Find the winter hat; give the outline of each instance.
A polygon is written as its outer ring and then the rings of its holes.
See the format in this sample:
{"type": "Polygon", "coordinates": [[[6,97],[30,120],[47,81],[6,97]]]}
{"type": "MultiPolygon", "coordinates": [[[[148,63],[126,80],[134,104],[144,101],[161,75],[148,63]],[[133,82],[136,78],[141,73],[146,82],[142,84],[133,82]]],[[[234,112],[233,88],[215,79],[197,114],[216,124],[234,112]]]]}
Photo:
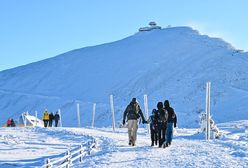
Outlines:
{"type": "Polygon", "coordinates": [[[153,109],[152,112],[152,114],[155,114],[156,113],[156,109],[153,109]]]}
{"type": "Polygon", "coordinates": [[[158,102],[157,104],[157,108],[160,109],[164,108],[163,107],[163,103],[162,102],[158,102]]]}
{"type": "Polygon", "coordinates": [[[132,102],[136,103],[137,102],[136,98],[132,98],[132,102]]]}

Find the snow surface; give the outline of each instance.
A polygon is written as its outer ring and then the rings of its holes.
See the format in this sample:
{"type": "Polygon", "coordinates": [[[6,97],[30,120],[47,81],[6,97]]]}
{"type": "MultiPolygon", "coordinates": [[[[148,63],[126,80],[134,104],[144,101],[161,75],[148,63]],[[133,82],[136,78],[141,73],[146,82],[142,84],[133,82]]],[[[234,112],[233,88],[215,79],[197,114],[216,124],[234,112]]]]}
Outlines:
{"type": "Polygon", "coordinates": [[[112,125],[111,114],[109,104],[109,95],[114,94],[115,111],[116,123],[122,121],[123,110],[133,97],[137,97],[143,110],[143,95],[148,94],[149,112],[156,107],[157,102],[169,99],[178,115],[179,127],[198,127],[198,116],[205,108],[205,83],[211,80],[211,112],[216,123],[248,119],[248,93],[248,53],[237,50],[223,40],[202,35],[189,27],[173,27],[159,30],[154,30],[147,32],[139,32],[127,38],[114,42],[91,47],[87,47],[71,51],[52,58],[0,72],[0,110],[1,114],[0,123],[5,123],[8,118],[18,118],[23,112],[28,111],[32,116],[36,110],[40,119],[45,108],[54,112],[60,109],[63,126],[77,126],[76,104],[80,102],[81,116],[81,125],[90,127],[93,103],[97,103],[95,125],[99,127],[112,125]]]}
{"type": "Polygon", "coordinates": [[[167,148],[150,147],[150,140],[144,128],[139,128],[138,133],[137,146],[133,147],[128,146],[127,133],[127,128],[118,128],[114,134],[111,128],[100,128],[96,129],[86,128],[39,128],[35,127],[19,128],[0,128],[0,167],[6,168],[19,167],[31,168],[32,167],[39,167],[44,164],[45,158],[58,158],[63,156],[67,149],[72,149],[81,144],[86,142],[91,139],[95,139],[97,144],[96,148],[91,156],[85,156],[82,163],[75,162],[73,167],[150,167],[181,167],[185,168],[192,167],[210,167],[217,168],[222,167],[235,168],[248,167],[248,120],[224,123],[218,125],[222,133],[222,138],[205,142],[203,134],[197,134],[198,130],[184,128],[176,129],[174,139],[171,146],[167,148]]]}

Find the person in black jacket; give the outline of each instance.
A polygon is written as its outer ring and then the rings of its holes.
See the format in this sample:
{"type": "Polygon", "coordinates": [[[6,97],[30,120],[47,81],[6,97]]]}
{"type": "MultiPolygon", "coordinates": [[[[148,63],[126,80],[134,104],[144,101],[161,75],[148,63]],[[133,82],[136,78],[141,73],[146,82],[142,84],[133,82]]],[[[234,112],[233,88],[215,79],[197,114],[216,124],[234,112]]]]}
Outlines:
{"type": "Polygon", "coordinates": [[[163,147],[162,146],[165,142],[166,137],[167,121],[168,115],[166,111],[163,107],[163,103],[162,102],[158,102],[157,106],[158,110],[157,109],[158,117],[158,135],[159,143],[159,147],[163,147]]]}
{"type": "Polygon", "coordinates": [[[167,127],[166,134],[166,145],[165,143],[164,147],[169,147],[167,146],[171,145],[172,140],[173,136],[173,125],[175,129],[177,122],[177,117],[175,111],[174,113],[174,109],[170,107],[170,104],[168,100],[165,100],[164,104],[164,108],[168,113],[167,127]]]}
{"type": "Polygon", "coordinates": [[[49,115],[49,127],[52,127],[53,119],[54,121],[54,115],[52,111],[49,115]]]}
{"type": "Polygon", "coordinates": [[[129,105],[126,108],[123,115],[123,124],[124,126],[126,121],[126,117],[127,115],[128,125],[128,129],[129,145],[135,146],[136,140],[137,138],[138,122],[139,117],[141,116],[143,125],[144,124],[148,122],[146,121],[139,105],[136,99],[137,98],[133,98],[129,105]]]}
{"type": "Polygon", "coordinates": [[[15,127],[16,125],[13,119],[11,119],[11,127],[15,127]]]}
{"type": "Polygon", "coordinates": [[[58,125],[58,121],[60,120],[60,116],[58,112],[56,112],[56,114],[54,116],[55,123],[55,127],[59,126],[58,125]]]}
{"type": "Polygon", "coordinates": [[[150,123],[151,139],[151,146],[154,146],[154,141],[156,146],[157,145],[158,137],[158,114],[156,109],[153,109],[152,111],[152,115],[149,117],[148,122],[149,123],[150,123]]]}

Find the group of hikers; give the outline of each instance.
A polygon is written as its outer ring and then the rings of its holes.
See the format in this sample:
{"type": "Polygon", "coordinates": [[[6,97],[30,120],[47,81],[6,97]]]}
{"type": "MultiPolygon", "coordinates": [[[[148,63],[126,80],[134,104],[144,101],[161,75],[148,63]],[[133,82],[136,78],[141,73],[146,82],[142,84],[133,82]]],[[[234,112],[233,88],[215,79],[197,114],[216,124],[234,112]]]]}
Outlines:
{"type": "Polygon", "coordinates": [[[55,127],[58,127],[58,123],[60,119],[60,116],[58,112],[57,111],[55,115],[54,116],[53,112],[49,112],[51,113],[49,114],[47,109],[46,109],[43,114],[43,117],[42,118],[44,123],[44,127],[52,127],[53,125],[53,119],[55,122],[55,127]]]}
{"type": "Polygon", "coordinates": [[[141,116],[142,120],[142,124],[150,124],[151,136],[151,146],[158,145],[159,148],[163,147],[163,148],[167,147],[171,144],[173,136],[173,126],[175,129],[177,122],[177,118],[176,114],[170,104],[168,100],[165,100],[163,104],[163,102],[158,102],[157,105],[157,109],[153,109],[152,112],[151,116],[149,117],[148,121],[146,120],[138,103],[136,98],[132,98],[132,100],[128,106],[126,108],[123,115],[123,123],[121,124],[125,125],[126,121],[126,117],[127,117],[128,127],[128,133],[129,143],[127,143],[131,146],[135,146],[136,140],[137,139],[138,121],[141,116]]]}

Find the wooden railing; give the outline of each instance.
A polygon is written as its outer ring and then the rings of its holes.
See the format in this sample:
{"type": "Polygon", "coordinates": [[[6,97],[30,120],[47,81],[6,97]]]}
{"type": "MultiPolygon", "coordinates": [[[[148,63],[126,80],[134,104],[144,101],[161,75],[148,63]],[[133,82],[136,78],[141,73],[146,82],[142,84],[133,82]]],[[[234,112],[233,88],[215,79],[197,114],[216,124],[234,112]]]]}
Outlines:
{"type": "Polygon", "coordinates": [[[96,147],[96,145],[95,141],[92,142],[87,144],[87,146],[80,145],[79,149],[75,149],[70,151],[70,150],[67,151],[64,157],[60,158],[56,158],[50,159],[49,158],[45,160],[45,164],[41,167],[44,168],[54,168],[52,167],[61,168],[65,167],[67,168],[71,167],[76,160],[79,160],[77,161],[82,162],[85,155],[90,155],[92,151],[92,149],[96,147]]]}

